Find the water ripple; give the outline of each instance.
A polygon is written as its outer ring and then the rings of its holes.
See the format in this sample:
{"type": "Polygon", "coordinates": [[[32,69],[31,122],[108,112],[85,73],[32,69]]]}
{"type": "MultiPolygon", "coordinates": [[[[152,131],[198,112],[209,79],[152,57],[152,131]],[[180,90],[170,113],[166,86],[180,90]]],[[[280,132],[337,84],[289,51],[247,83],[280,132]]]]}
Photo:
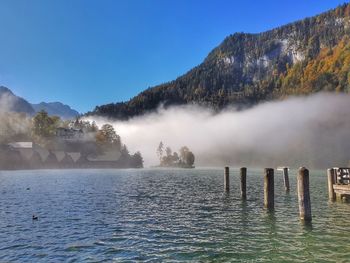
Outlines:
{"type": "Polygon", "coordinates": [[[225,262],[229,261],[248,262],[348,262],[350,257],[349,237],[350,227],[350,205],[343,203],[328,203],[327,198],[327,186],[324,172],[311,172],[311,198],[313,214],[313,225],[303,225],[298,218],[298,208],[296,192],[296,171],[290,171],[291,193],[284,193],[282,175],[276,174],[275,182],[275,212],[269,212],[263,209],[263,184],[262,169],[252,171],[248,170],[248,197],[246,202],[239,199],[239,179],[237,171],[232,174],[230,193],[224,193],[222,170],[206,169],[184,170],[100,170],[32,171],[0,172],[1,205],[0,214],[0,261],[23,262],[112,262],[133,262],[137,261],[148,262],[168,261],[173,262],[225,262]],[[39,221],[31,221],[32,213],[39,216],[39,221]]]}

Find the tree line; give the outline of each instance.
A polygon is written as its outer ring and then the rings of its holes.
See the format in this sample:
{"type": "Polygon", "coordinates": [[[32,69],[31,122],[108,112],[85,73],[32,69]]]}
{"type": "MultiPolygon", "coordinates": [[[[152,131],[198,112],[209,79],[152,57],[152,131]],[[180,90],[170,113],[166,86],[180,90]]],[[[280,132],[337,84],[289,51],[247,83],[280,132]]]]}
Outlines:
{"type": "Polygon", "coordinates": [[[58,150],[69,151],[79,151],[85,158],[88,156],[96,156],[105,154],[109,152],[120,152],[119,162],[126,167],[132,167],[139,168],[143,167],[143,157],[139,151],[133,154],[130,153],[126,145],[122,143],[121,137],[117,133],[112,125],[106,123],[99,128],[95,122],[91,122],[77,118],[76,120],[64,121],[57,116],[50,116],[46,111],[40,111],[33,118],[29,117],[25,114],[9,112],[4,114],[0,114],[0,144],[4,144],[16,141],[31,141],[50,151],[58,150]],[[56,131],[60,128],[67,129],[67,132],[74,132],[80,135],[76,140],[65,140],[59,137],[56,131]]]}
{"type": "Polygon", "coordinates": [[[189,168],[193,168],[194,163],[195,159],[193,152],[191,152],[187,146],[184,146],[180,148],[179,153],[175,152],[176,151],[173,152],[171,148],[169,146],[165,146],[162,141],[160,142],[157,148],[156,152],[160,162],[159,166],[162,167],[174,167],[189,168]]]}

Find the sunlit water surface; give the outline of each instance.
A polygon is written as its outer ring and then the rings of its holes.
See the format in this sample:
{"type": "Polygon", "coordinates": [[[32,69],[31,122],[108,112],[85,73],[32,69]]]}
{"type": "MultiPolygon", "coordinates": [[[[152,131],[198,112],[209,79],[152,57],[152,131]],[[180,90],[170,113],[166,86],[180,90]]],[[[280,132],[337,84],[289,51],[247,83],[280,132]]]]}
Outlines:
{"type": "Polygon", "coordinates": [[[263,210],[263,180],[262,169],[248,171],[247,185],[248,191],[248,199],[245,203],[239,199],[238,172],[231,169],[231,191],[228,195],[223,192],[223,169],[165,170],[146,170],[80,170],[0,172],[0,262],[53,262],[150,261],[195,262],[214,261],[219,262],[235,261],[320,262],[324,261],[343,262],[350,261],[350,205],[345,203],[328,203],[326,177],[323,171],[310,171],[311,196],[313,219],[312,226],[305,226],[299,221],[296,191],[296,171],[290,171],[291,193],[285,193],[281,173],[275,172],[275,212],[271,214],[263,210]],[[40,220],[32,221],[32,214],[38,215],[40,220]]]}

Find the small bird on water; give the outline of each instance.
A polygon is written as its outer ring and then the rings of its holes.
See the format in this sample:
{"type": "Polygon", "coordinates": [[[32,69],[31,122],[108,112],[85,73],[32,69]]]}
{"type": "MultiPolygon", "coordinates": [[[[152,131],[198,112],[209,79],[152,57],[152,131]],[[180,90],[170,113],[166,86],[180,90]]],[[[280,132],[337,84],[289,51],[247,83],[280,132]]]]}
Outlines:
{"type": "Polygon", "coordinates": [[[38,216],[37,216],[33,214],[32,219],[33,220],[38,220],[38,216]]]}

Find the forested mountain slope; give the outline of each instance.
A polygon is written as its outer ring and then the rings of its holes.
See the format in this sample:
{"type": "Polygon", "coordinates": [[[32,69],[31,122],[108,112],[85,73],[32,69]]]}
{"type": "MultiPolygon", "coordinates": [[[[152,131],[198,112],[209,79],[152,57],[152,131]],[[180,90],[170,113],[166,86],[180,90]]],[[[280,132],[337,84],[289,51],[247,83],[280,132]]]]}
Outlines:
{"type": "Polygon", "coordinates": [[[121,119],[125,119],[151,111],[163,103],[166,107],[170,105],[195,104],[206,105],[218,110],[228,105],[253,105],[263,101],[283,98],[292,95],[303,95],[320,91],[331,91],[348,92],[350,84],[350,4],[345,4],[335,9],[319,15],[296,22],[265,32],[257,34],[236,33],[227,37],[220,45],[210,52],[206,59],[198,66],[173,81],[147,89],[127,102],[113,103],[96,107],[94,111],[87,114],[106,116],[121,119]]]}

